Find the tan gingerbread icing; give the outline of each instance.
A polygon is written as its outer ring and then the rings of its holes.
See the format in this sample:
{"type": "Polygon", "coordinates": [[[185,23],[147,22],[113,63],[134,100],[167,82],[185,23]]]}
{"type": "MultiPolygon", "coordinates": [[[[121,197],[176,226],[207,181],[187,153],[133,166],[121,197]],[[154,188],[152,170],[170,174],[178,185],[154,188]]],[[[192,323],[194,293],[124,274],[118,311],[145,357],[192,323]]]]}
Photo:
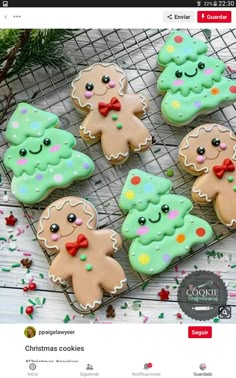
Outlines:
{"type": "Polygon", "coordinates": [[[114,63],[97,63],[82,70],[72,83],[72,91],[71,95],[73,103],[79,112],[87,115],[80,127],[80,134],[82,138],[88,142],[95,141],[101,139],[101,144],[105,157],[113,164],[120,164],[125,162],[129,154],[129,146],[134,152],[139,152],[147,150],[151,144],[152,138],[148,130],[139,118],[145,113],[149,106],[148,101],[143,95],[131,94],[126,94],[127,83],[127,79],[123,70],[114,63]]]}
{"type": "Polygon", "coordinates": [[[231,130],[223,126],[216,124],[206,124],[196,128],[185,136],[179,147],[179,160],[184,169],[192,175],[199,176],[195,182],[192,189],[192,197],[194,201],[200,204],[206,204],[212,201],[217,215],[220,221],[230,227],[236,227],[236,136],[231,130]]]}
{"type": "Polygon", "coordinates": [[[95,208],[87,201],[78,197],[65,197],[54,202],[45,209],[40,218],[37,228],[37,235],[40,245],[48,251],[58,252],[50,267],[49,276],[52,281],[57,284],[62,284],[72,277],[72,284],[76,298],[81,307],[85,310],[93,310],[102,303],[103,290],[111,294],[117,294],[126,288],[126,278],[123,270],[120,264],[111,256],[120,248],[122,243],[121,238],[114,230],[105,229],[101,230],[96,230],[97,222],[97,214],[95,208]]]}

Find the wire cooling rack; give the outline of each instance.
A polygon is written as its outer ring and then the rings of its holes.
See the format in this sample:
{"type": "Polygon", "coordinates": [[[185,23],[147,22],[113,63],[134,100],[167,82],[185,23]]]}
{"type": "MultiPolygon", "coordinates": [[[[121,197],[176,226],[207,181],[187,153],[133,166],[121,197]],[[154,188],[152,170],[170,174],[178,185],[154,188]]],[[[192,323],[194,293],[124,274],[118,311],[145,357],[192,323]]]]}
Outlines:
{"type": "MultiPolygon", "coordinates": [[[[0,139],[1,157],[7,148],[4,132],[8,121],[17,103],[24,101],[42,109],[56,113],[60,118],[62,128],[70,132],[76,137],[78,144],[78,149],[94,159],[96,169],[92,177],[84,181],[76,183],[65,189],[59,189],[55,191],[45,200],[36,206],[27,206],[20,204],[35,235],[38,219],[32,219],[29,212],[34,208],[40,216],[44,208],[56,199],[69,195],[81,196],[92,202],[97,210],[99,218],[99,228],[111,228],[119,232],[124,219],[124,215],[117,205],[121,191],[129,170],[135,168],[141,169],[156,175],[169,178],[173,185],[173,193],[185,196],[191,199],[191,188],[195,179],[181,168],[178,162],[178,146],[186,133],[196,126],[206,123],[217,123],[227,126],[236,132],[236,109],[234,105],[218,109],[210,114],[200,116],[188,126],[180,128],[168,126],[161,117],[160,109],[162,96],[157,93],[156,82],[160,72],[156,62],[156,56],[171,31],[154,29],[142,30],[128,29],[106,30],[91,29],[74,31],[74,36],[65,43],[64,47],[69,63],[67,68],[59,70],[50,70],[39,67],[19,77],[15,77],[2,85],[1,90],[7,92],[11,88],[14,94],[14,101],[6,114],[6,119],[1,128],[0,139]],[[150,150],[140,154],[132,152],[128,160],[121,166],[113,166],[104,158],[99,142],[89,146],[79,136],[78,130],[82,119],[79,113],[74,109],[70,97],[70,84],[80,70],[87,66],[99,61],[104,62],[114,62],[123,68],[127,75],[129,84],[127,92],[141,93],[148,97],[150,104],[150,109],[143,119],[153,138],[153,142],[150,150]],[[173,176],[167,176],[171,169],[173,176]]],[[[236,79],[236,30],[182,30],[204,41],[208,46],[208,56],[213,56],[224,61],[226,67],[225,76],[236,79]]],[[[226,227],[218,221],[211,205],[201,206],[195,203],[191,213],[206,219],[212,226],[215,235],[208,244],[199,245],[194,248],[185,256],[174,260],[168,269],[172,269],[174,266],[229,236],[234,230],[226,227]]],[[[130,292],[157,276],[143,276],[133,270],[128,262],[128,252],[130,241],[124,240],[122,249],[115,254],[115,258],[121,263],[127,276],[128,284],[127,290],[117,296],[104,295],[101,307],[130,292]]],[[[65,287],[61,287],[69,303],[74,310],[80,313],[88,313],[79,306],[74,295],[72,287],[70,283],[65,287]]],[[[1,158],[1,165],[10,183],[12,178],[12,173],[7,170],[1,158]]],[[[49,265],[54,257],[43,250],[49,265]]]]}

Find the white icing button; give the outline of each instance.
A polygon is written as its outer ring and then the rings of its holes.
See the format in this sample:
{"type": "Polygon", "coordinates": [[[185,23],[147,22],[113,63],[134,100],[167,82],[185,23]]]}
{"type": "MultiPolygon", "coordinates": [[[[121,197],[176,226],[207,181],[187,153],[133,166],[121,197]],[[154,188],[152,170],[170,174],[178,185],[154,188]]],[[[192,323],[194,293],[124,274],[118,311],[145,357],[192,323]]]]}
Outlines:
{"type": "Polygon", "coordinates": [[[127,232],[130,230],[127,228],[124,230],[127,232]]]}
{"type": "Polygon", "coordinates": [[[194,220],[192,219],[190,219],[190,223],[194,223],[194,220]]]}
{"type": "Polygon", "coordinates": [[[161,235],[163,233],[159,232],[158,231],[158,235],[161,235]]]}
{"type": "Polygon", "coordinates": [[[9,156],[8,155],[8,159],[11,159],[13,157],[9,156]]]}
{"type": "Polygon", "coordinates": [[[185,249],[188,250],[189,250],[189,246],[186,246],[185,249]]]}
{"type": "Polygon", "coordinates": [[[150,272],[153,272],[155,270],[152,268],[150,268],[150,272]]]}
{"type": "Polygon", "coordinates": [[[155,249],[158,250],[161,248],[158,246],[156,246],[155,249]]]}
{"type": "Polygon", "coordinates": [[[39,188],[36,188],[35,191],[38,192],[39,192],[39,188]]]}
{"type": "Polygon", "coordinates": [[[68,143],[68,141],[65,141],[64,144],[67,145],[68,143]]]}
{"type": "Polygon", "coordinates": [[[76,175],[79,173],[76,171],[74,171],[73,174],[76,175]]]}
{"type": "Polygon", "coordinates": [[[135,256],[135,253],[133,252],[130,254],[133,256],[135,256]]]}

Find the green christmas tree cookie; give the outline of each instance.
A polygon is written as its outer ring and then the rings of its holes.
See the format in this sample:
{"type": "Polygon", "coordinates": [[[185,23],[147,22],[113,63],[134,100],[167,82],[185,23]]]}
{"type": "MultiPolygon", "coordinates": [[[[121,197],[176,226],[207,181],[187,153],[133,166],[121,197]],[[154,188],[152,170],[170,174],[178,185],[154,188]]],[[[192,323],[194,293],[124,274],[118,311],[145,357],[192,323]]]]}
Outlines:
{"type": "Polygon", "coordinates": [[[9,121],[6,132],[6,140],[12,144],[7,150],[4,156],[4,163],[6,167],[12,170],[14,175],[12,180],[11,187],[12,192],[18,200],[26,204],[33,204],[41,201],[48,196],[51,191],[60,188],[66,187],[76,180],[80,179],[84,179],[91,175],[94,169],[94,165],[91,159],[87,156],[73,149],[76,145],[76,141],[73,135],[66,131],[58,129],[59,123],[59,119],[55,114],[40,110],[26,103],[20,103],[9,121]]]}
{"type": "Polygon", "coordinates": [[[166,269],[173,259],[188,253],[193,245],[205,243],[210,240],[213,234],[211,226],[204,220],[190,214],[193,206],[190,200],[182,196],[170,194],[171,184],[169,180],[151,175],[143,171],[136,169],[132,169],[129,174],[124,185],[119,202],[119,205],[124,212],[128,214],[122,226],[121,233],[125,238],[133,240],[129,250],[129,259],[132,266],[136,271],[145,274],[150,275],[158,273],[166,269]],[[127,193],[133,193],[133,197],[131,200],[131,206],[128,206],[128,202],[127,193]],[[141,208],[140,203],[146,205],[141,208]],[[151,186],[146,185],[151,182],[151,186]]]}
{"type": "Polygon", "coordinates": [[[157,82],[158,91],[164,96],[161,106],[162,116],[168,124],[176,126],[182,126],[188,124],[201,113],[207,113],[212,111],[221,105],[225,105],[230,104],[236,101],[236,82],[223,76],[225,66],[222,61],[205,55],[207,51],[207,47],[205,43],[186,34],[175,30],[169,36],[166,42],[160,51],[157,57],[157,62],[164,70],[160,75],[157,82]]]}

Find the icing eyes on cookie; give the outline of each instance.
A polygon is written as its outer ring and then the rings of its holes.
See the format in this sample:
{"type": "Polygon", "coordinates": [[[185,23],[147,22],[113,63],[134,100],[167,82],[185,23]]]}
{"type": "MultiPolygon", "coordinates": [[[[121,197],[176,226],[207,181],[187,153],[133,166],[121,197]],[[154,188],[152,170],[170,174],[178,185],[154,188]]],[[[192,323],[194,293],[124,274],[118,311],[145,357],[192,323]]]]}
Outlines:
{"type": "Polygon", "coordinates": [[[75,214],[74,213],[70,213],[67,217],[68,222],[72,223],[75,222],[76,218],[77,218],[75,214]]]}
{"type": "Polygon", "coordinates": [[[27,150],[25,149],[20,149],[19,153],[21,156],[25,156],[27,154],[27,150]]]}
{"type": "Polygon", "coordinates": [[[219,138],[214,138],[211,140],[211,144],[216,147],[218,147],[219,146],[221,142],[219,138]]]}
{"type": "Polygon", "coordinates": [[[138,223],[141,225],[144,225],[146,222],[146,218],[145,217],[141,217],[138,219],[138,223]]]}
{"type": "Polygon", "coordinates": [[[175,76],[178,78],[181,78],[183,74],[182,71],[178,70],[175,72],[175,76]]]}
{"type": "Polygon", "coordinates": [[[50,230],[53,234],[54,233],[58,232],[60,228],[58,224],[53,224],[50,226],[50,230]]]}
{"type": "Polygon", "coordinates": [[[205,153],[205,148],[201,146],[199,146],[196,151],[199,155],[204,155],[205,153]]]}
{"type": "Polygon", "coordinates": [[[51,140],[49,138],[45,138],[43,141],[43,143],[46,147],[47,146],[51,144],[51,140]]]}
{"type": "Polygon", "coordinates": [[[168,205],[166,204],[164,204],[164,206],[163,204],[161,208],[162,212],[167,213],[168,213],[170,209],[168,205]]]}
{"type": "Polygon", "coordinates": [[[110,77],[107,75],[103,75],[102,80],[103,83],[106,84],[110,82],[110,77]]]}
{"type": "Polygon", "coordinates": [[[198,63],[198,68],[202,70],[203,69],[205,68],[205,64],[201,62],[198,63]]]}
{"type": "Polygon", "coordinates": [[[85,85],[85,89],[88,91],[92,91],[94,88],[94,87],[93,83],[89,82],[85,85]]]}

